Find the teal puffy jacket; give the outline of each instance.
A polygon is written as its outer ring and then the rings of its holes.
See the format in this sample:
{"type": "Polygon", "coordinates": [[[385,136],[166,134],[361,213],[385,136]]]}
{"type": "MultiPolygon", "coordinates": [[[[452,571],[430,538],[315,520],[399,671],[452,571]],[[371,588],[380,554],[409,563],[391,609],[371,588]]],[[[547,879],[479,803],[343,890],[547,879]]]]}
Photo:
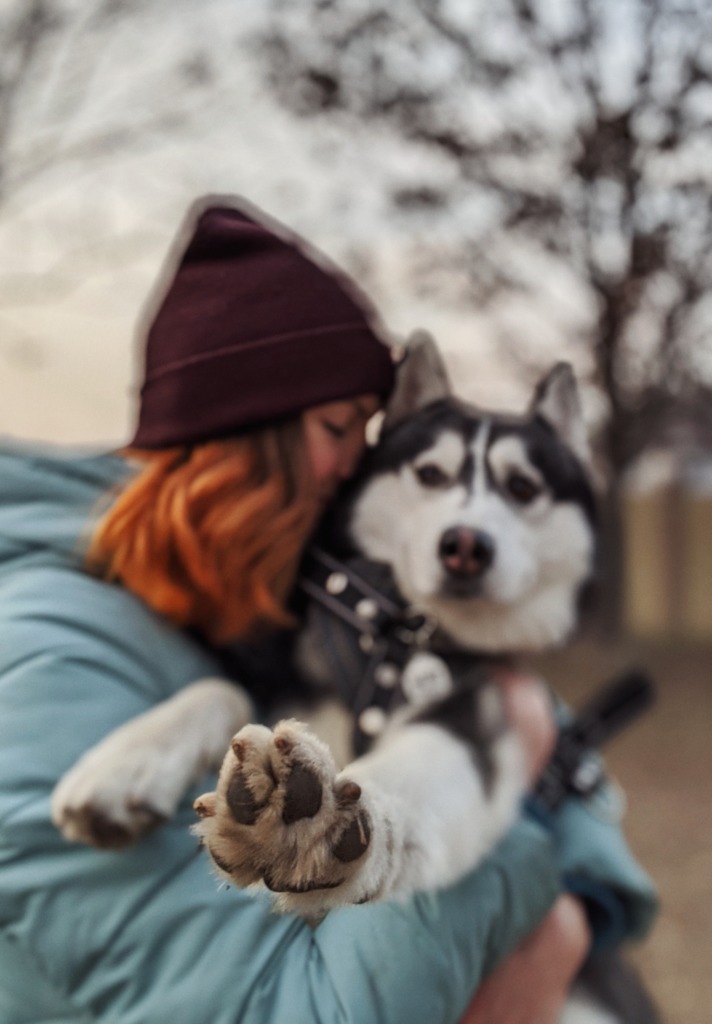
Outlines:
{"type": "Polygon", "coordinates": [[[124,853],[100,852],[66,842],[50,823],[49,804],[53,785],[84,751],[120,724],[219,667],[211,655],[121,588],[91,578],[82,567],[82,548],[103,498],[126,475],[126,463],[114,456],[48,455],[8,446],[0,450],[0,1023],[11,1024],[98,1022],[117,1024],[262,1024],[329,1022],[430,1024],[456,1021],[479,981],[547,912],[565,879],[594,892],[615,893],[620,935],[643,935],[654,913],[655,897],[646,875],[635,865],[617,828],[572,802],[550,829],[524,817],[482,867],[455,887],[406,902],[333,912],[315,931],[296,918],[274,915],[262,897],[218,886],[190,831],[192,798],[210,784],[204,779],[185,799],[176,818],[124,853]]]}

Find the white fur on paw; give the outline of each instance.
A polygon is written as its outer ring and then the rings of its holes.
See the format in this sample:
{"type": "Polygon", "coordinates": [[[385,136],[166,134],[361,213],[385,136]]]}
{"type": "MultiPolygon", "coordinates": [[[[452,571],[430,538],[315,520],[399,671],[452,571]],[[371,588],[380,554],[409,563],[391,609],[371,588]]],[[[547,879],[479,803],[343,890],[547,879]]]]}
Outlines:
{"type": "Polygon", "coordinates": [[[65,774],[55,789],[52,798],[52,820],[67,839],[109,849],[120,849],[134,842],[144,833],[171,816],[190,781],[182,772],[176,770],[175,760],[166,755],[166,751],[152,746],[123,746],[114,734],[109,740],[92,749],[65,774]]]}
{"type": "Polygon", "coordinates": [[[252,714],[251,703],[242,688],[224,680],[207,678],[195,682],[170,698],[122,725],[84,755],[60,780],[52,796],[52,820],[67,839],[104,848],[122,848],[134,842],[143,834],[174,814],[183,795],[191,784],[206,770],[218,766],[230,737],[252,714]]]}

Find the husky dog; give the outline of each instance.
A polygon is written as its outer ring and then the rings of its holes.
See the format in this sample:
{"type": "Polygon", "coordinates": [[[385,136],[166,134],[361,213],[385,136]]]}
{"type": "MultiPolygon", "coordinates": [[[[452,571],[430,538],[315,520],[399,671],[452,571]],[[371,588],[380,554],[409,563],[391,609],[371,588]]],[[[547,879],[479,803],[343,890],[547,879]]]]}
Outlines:
{"type": "Polygon", "coordinates": [[[339,770],[331,749],[300,721],[284,719],[272,729],[250,723],[250,702],[238,686],[219,680],[203,680],[113,733],[78,762],[58,784],[53,797],[53,820],[69,839],[111,846],[132,841],[159,819],[172,814],[188,785],[223,757],[217,788],[194,803],[201,821],[194,827],[221,878],[240,886],[264,884],[274,893],[278,907],[317,920],[335,906],[396,897],[453,883],[486,855],[515,819],[525,787],[523,753],[506,721],[499,691],[482,671],[482,663],[504,654],[541,650],[564,642],[577,622],[580,595],[592,575],[596,548],[594,498],[588,471],[588,454],[574,377],[567,364],[558,364],[537,388],[526,415],[488,414],[453,397],[442,362],[427,335],[411,340],[377,443],[337,504],[326,557],[338,559],[325,584],[327,603],[347,586],[351,567],[364,589],[355,605],[355,618],[367,624],[379,616],[378,595],[418,623],[398,664],[374,660],[378,642],[365,626],[334,646],[322,605],[309,606],[297,648],[301,671],[322,689],[330,682],[358,715],[360,730],[374,741],[368,751],[339,770]],[[386,689],[399,695],[390,705],[380,699],[386,689]],[[364,670],[373,683],[362,700],[364,670]]]}

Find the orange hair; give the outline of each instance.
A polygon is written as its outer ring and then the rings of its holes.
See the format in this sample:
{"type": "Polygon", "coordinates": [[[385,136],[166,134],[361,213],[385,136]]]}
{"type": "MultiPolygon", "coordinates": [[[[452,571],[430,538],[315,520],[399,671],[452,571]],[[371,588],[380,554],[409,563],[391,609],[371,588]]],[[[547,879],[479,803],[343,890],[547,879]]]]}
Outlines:
{"type": "Polygon", "coordinates": [[[318,513],[316,487],[307,460],[300,421],[296,420],[231,439],[157,451],[126,448],[121,454],[144,463],[98,524],[90,543],[89,562],[105,579],[121,582],[154,609],[182,627],[195,627],[216,644],[254,634],[261,625],[293,625],[284,605],[295,580],[299,560],[318,513]]]}

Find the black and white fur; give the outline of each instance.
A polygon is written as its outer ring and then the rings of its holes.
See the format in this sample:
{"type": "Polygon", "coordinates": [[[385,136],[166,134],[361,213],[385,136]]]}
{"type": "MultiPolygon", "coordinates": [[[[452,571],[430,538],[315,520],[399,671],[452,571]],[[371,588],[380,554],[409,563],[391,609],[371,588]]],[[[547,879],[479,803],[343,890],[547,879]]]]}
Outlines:
{"type": "Polygon", "coordinates": [[[386,417],[384,440],[370,455],[361,481],[356,481],[349,529],[355,548],[372,560],[390,564],[402,595],[415,607],[431,615],[461,649],[497,653],[544,649],[567,639],[577,621],[579,592],[592,573],[595,545],[594,500],[584,462],[585,450],[573,376],[568,366],[560,363],[545,381],[525,418],[485,414],[446,395],[429,403],[415,416],[408,416],[397,401],[386,417]]]}
{"type": "MultiPolygon", "coordinates": [[[[249,702],[238,686],[218,680],[202,681],[127,725],[94,748],[60,781],[53,798],[53,818],[68,839],[112,846],[133,840],[158,819],[172,814],[184,790],[209,764],[217,762],[234,734],[221,768],[217,790],[195,802],[201,820],[196,829],[220,876],[238,885],[264,884],[277,894],[279,907],[316,919],[336,906],[396,897],[453,883],[486,855],[515,819],[525,784],[522,750],[506,722],[498,690],[475,673],[473,679],[450,680],[453,692],[433,703],[402,708],[385,727],[371,751],[339,771],[330,748],[302,723],[286,719],[272,728],[249,724],[249,702]]],[[[442,364],[429,338],[415,338],[384,420],[380,443],[371,451],[340,504],[335,546],[374,563],[386,563],[404,600],[436,621],[443,650],[471,651],[479,656],[541,649],[564,642],[576,623],[579,597],[592,572],[595,553],[594,501],[587,470],[588,457],[574,378],[568,366],[560,363],[540,385],[525,416],[490,415],[453,398],[442,364]]],[[[310,630],[308,617],[301,645],[302,668],[322,683],[327,670],[310,630]]],[[[616,1020],[579,1007],[567,1022],[616,1020]]],[[[447,654],[436,657],[450,676],[447,654]]],[[[414,658],[435,657],[424,650],[414,658]]]]}

